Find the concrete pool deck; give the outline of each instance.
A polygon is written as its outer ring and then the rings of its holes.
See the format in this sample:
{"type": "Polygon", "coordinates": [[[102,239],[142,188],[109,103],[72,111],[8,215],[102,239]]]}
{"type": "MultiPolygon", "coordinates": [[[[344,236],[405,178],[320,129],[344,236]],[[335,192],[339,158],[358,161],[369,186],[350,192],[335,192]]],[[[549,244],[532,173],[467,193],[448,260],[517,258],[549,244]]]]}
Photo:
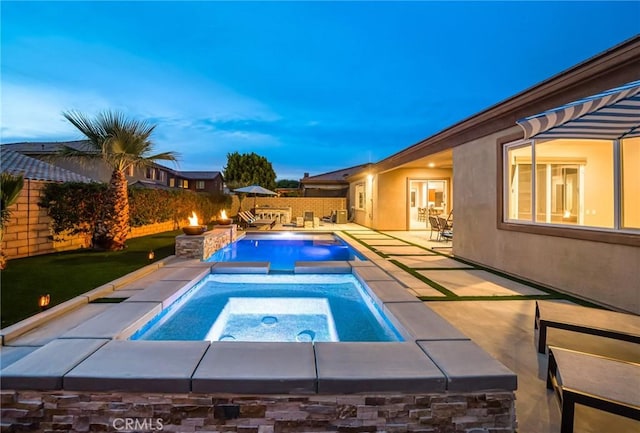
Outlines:
{"type": "MultiPolygon", "coordinates": [[[[422,250],[419,255],[387,255],[381,260],[401,262],[430,281],[437,281],[453,294],[461,295],[472,288],[478,299],[451,300],[421,280],[427,286],[427,290],[417,287],[412,290],[419,296],[430,297],[427,303],[432,309],[494,357],[518,375],[518,389],[516,393],[516,410],[519,432],[551,433],[560,432],[560,408],[554,393],[546,388],[547,355],[537,353],[534,334],[535,301],[526,295],[532,287],[523,291],[521,299],[505,298],[508,293],[516,294],[520,292],[520,283],[492,273],[490,280],[485,281],[480,278],[472,282],[468,281],[468,268],[479,270],[472,265],[439,254],[451,252],[450,242],[429,241],[429,230],[376,232],[361,228],[353,233],[354,237],[368,242],[368,237],[387,237],[401,240],[412,246],[418,245],[422,250]],[[457,266],[443,268],[433,257],[442,257],[457,262],[457,266]],[[446,272],[451,285],[435,276],[446,272]],[[462,286],[463,281],[473,286],[462,286]],[[436,300],[438,295],[442,297],[442,301],[436,300]]],[[[634,344],[595,336],[578,334],[556,329],[549,336],[548,344],[640,363],[640,347],[634,344]]],[[[601,433],[605,432],[634,433],[640,430],[640,422],[577,405],[574,433],[601,433]]],[[[553,295],[538,291],[538,295],[553,295]]]]}
{"type": "MultiPolygon", "coordinates": [[[[0,382],[4,389],[67,389],[89,391],[105,391],[116,389],[144,392],[218,392],[279,393],[426,392],[444,392],[454,383],[457,391],[471,392],[486,389],[487,382],[494,388],[512,391],[516,388],[516,376],[498,362],[493,360],[461,333],[408,292],[389,274],[371,262],[351,262],[354,266],[345,266],[344,262],[306,262],[299,266],[304,274],[314,268],[352,274],[365,286],[405,339],[405,343],[283,343],[275,345],[250,343],[151,341],[127,341],[132,334],[211,272],[238,271],[236,263],[204,263],[193,260],[171,259],[153,272],[111,290],[105,290],[105,295],[114,295],[121,291],[132,295],[123,301],[95,311],[96,315],[90,318],[79,312],[97,305],[88,303],[74,311],[78,319],[74,326],[66,314],[19,336],[18,330],[9,330],[14,338],[5,338],[3,355],[33,342],[36,333],[41,347],[3,368],[0,382]],[[448,366],[452,361],[439,355],[440,347],[427,344],[434,341],[456,341],[470,357],[482,359],[483,370],[477,372],[472,362],[466,368],[448,366]],[[36,368],[51,359],[57,360],[44,370],[36,368]],[[241,365],[233,354],[242,350],[241,365]],[[486,383],[479,381],[479,377],[486,377],[486,383]]],[[[268,263],[253,263],[241,268],[243,272],[268,273],[268,263]]]]}

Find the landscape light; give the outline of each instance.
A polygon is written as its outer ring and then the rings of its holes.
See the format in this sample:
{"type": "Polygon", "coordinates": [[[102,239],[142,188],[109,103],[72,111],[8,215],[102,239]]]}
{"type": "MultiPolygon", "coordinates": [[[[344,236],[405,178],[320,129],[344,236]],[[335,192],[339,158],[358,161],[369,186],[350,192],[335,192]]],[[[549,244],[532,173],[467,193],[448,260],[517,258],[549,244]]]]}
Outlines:
{"type": "Polygon", "coordinates": [[[41,311],[43,311],[47,309],[50,303],[50,294],[46,294],[39,297],[38,304],[40,308],[41,311]]]}

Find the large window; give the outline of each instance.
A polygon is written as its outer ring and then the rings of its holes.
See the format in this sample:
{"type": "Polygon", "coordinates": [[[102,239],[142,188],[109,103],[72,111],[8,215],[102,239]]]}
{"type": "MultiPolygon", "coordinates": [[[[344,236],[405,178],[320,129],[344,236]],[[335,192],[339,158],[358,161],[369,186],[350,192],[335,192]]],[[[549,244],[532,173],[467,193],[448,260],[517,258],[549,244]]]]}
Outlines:
{"type": "Polygon", "coordinates": [[[611,229],[640,228],[640,206],[635,198],[640,194],[640,139],[631,139],[620,143],[602,140],[557,139],[559,140],[521,141],[506,145],[504,149],[504,214],[507,221],[550,225],[577,226],[611,229]],[[614,156],[620,153],[619,162],[614,156]]]}

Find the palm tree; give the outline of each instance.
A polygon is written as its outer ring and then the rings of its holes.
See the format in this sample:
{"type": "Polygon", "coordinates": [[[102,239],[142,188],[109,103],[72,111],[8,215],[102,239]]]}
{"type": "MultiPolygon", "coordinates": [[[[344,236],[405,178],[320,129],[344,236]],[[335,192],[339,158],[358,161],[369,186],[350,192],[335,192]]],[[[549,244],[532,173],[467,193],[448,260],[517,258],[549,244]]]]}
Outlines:
{"type": "Polygon", "coordinates": [[[61,157],[77,159],[83,161],[102,160],[113,170],[109,184],[108,215],[103,234],[103,246],[110,250],[120,250],[125,248],[125,243],[129,230],[129,216],[128,187],[125,171],[130,167],[142,167],[151,166],[155,161],[164,160],[176,162],[178,155],[174,152],[167,152],[152,154],[153,144],[150,137],[156,126],[143,121],[127,119],[123,113],[108,111],[102,112],[94,118],[89,118],[77,111],[63,112],[64,117],[86,136],[89,142],[88,147],[80,150],[72,147],[64,146],[59,153],[61,157]]]}
{"type": "MultiPolygon", "coordinates": [[[[2,241],[5,227],[9,220],[11,215],[11,210],[8,208],[13,205],[17,200],[23,188],[24,183],[22,175],[15,176],[5,172],[0,174],[0,242],[2,241]]],[[[4,251],[0,251],[0,271],[6,268],[6,258],[4,251]]]]}

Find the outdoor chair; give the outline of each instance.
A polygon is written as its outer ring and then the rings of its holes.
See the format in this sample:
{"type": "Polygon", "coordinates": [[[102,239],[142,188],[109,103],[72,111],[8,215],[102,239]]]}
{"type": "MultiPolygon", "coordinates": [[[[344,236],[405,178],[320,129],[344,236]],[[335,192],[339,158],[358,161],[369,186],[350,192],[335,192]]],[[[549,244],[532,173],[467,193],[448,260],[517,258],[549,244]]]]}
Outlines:
{"type": "Polygon", "coordinates": [[[255,218],[252,213],[248,211],[238,212],[238,216],[245,222],[247,227],[251,227],[263,229],[268,229],[272,228],[275,224],[275,220],[259,219],[255,218]]]}
{"type": "Polygon", "coordinates": [[[440,240],[442,240],[449,241],[453,239],[453,229],[452,227],[445,218],[439,216],[435,218],[437,218],[440,231],[440,235],[439,236],[440,240]]]}
{"type": "Polygon", "coordinates": [[[333,210],[335,211],[331,211],[331,214],[328,216],[323,216],[321,221],[329,223],[334,224],[336,223],[337,215],[337,211],[333,210]]]}
{"type": "Polygon", "coordinates": [[[429,216],[428,218],[430,227],[430,235],[429,239],[433,241],[433,234],[436,233],[436,240],[439,241],[440,239],[440,232],[441,232],[438,220],[437,218],[433,216],[429,216]]]}
{"type": "Polygon", "coordinates": [[[452,227],[448,226],[446,219],[439,217],[433,216],[429,216],[430,230],[430,240],[433,240],[433,235],[434,231],[437,234],[436,241],[443,241],[441,240],[449,241],[453,239],[453,232],[452,227]]]}
{"type": "Polygon", "coordinates": [[[439,226],[440,226],[441,230],[452,230],[452,226],[449,224],[448,220],[442,217],[439,216],[435,218],[437,218],[439,226]]]}

